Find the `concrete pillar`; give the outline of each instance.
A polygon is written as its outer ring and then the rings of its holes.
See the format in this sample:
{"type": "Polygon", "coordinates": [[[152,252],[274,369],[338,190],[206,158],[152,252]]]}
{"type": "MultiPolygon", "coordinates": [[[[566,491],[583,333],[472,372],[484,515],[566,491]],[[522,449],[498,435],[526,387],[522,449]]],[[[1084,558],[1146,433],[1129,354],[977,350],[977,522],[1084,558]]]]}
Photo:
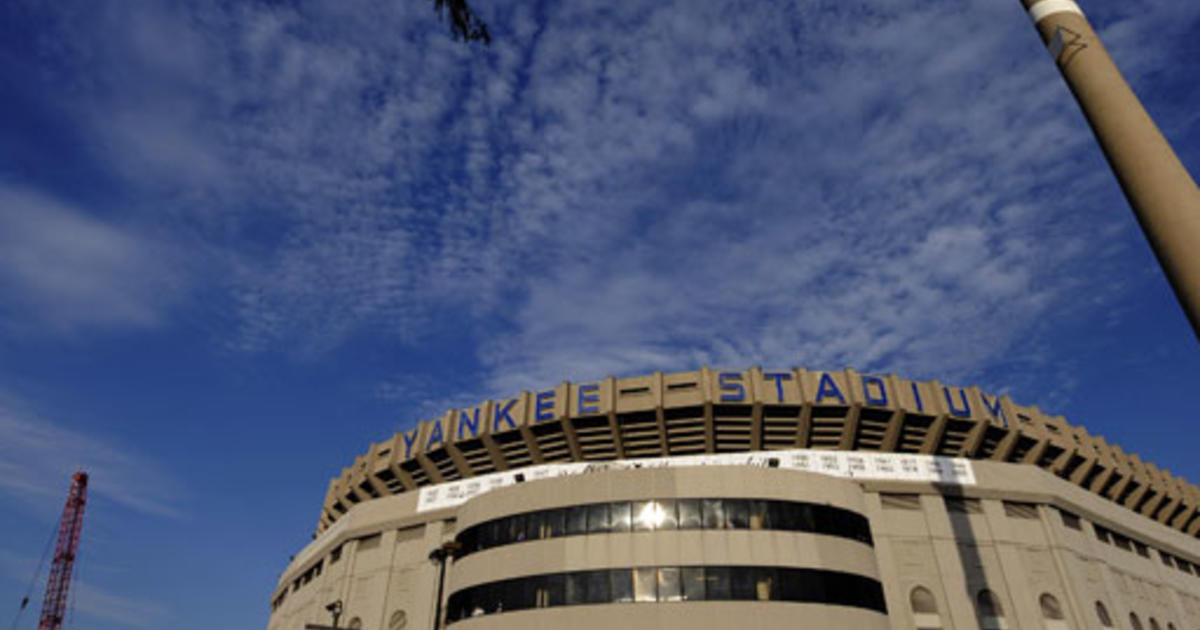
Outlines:
{"type": "Polygon", "coordinates": [[[1121,75],[1077,4],[1072,0],[1021,0],[1087,119],[1193,329],[1200,339],[1200,190],[1121,75]]]}

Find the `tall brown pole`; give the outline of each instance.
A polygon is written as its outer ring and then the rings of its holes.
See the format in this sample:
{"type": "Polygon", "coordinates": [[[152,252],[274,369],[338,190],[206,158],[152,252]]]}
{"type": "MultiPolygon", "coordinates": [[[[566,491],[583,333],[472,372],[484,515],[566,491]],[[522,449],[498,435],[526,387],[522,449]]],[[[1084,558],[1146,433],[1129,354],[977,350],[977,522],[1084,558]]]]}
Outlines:
{"type": "Polygon", "coordinates": [[[1200,339],[1200,190],[1121,75],[1077,4],[1072,0],[1021,0],[1085,115],[1196,335],[1200,339]]]}

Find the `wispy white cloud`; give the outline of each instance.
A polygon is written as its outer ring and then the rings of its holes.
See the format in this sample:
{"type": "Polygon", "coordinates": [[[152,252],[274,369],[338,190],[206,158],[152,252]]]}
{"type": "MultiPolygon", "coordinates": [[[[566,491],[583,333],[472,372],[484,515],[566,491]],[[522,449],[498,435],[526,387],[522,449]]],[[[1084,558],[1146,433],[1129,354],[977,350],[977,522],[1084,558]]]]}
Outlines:
{"type": "Polygon", "coordinates": [[[177,499],[177,483],[169,471],[151,458],[113,440],[66,427],[41,415],[28,404],[4,392],[0,392],[0,451],[0,493],[12,499],[43,506],[61,504],[72,472],[81,468],[90,472],[89,493],[101,495],[119,504],[143,514],[164,517],[181,516],[177,499]]]}
{"type": "MultiPolygon", "coordinates": [[[[155,77],[151,89],[189,96],[185,105],[148,110],[150,133],[162,123],[174,134],[138,136],[139,91],[105,93],[86,107],[134,112],[128,118],[91,117],[105,143],[129,147],[122,172],[135,183],[194,190],[177,208],[211,241],[223,242],[237,330],[230,345],[249,350],[326,351],[360,332],[420,344],[428,332],[449,326],[485,340],[478,351],[484,392],[632,371],[684,368],[700,362],[841,365],[963,380],[981,378],[1018,356],[1039,357],[1056,326],[1113,303],[1126,287],[1106,277],[1120,265],[1133,226],[1081,118],[1018,3],[973,2],[825,3],[495,3],[482,8],[498,37],[491,48],[457,46],[436,27],[422,3],[353,2],[138,9],[136,19],[105,15],[115,33],[109,52],[155,77]],[[142,162],[175,166],[147,178],[142,162]]],[[[1135,81],[1162,62],[1200,12],[1189,4],[1147,0],[1099,17],[1135,81]]],[[[401,378],[380,391],[407,397],[411,383],[401,378]]]]}
{"type": "Polygon", "coordinates": [[[5,298],[0,314],[5,323],[27,333],[32,331],[71,332],[81,329],[154,326],[159,324],[180,290],[181,276],[166,248],[146,234],[106,223],[71,205],[32,190],[0,185],[0,294],[5,298]]]}

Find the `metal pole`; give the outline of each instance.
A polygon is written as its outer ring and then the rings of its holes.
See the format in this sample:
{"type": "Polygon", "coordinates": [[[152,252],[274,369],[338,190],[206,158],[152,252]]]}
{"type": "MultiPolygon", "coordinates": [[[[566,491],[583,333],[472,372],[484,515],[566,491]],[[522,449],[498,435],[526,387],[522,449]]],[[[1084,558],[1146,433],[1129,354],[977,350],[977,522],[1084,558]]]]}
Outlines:
{"type": "Polygon", "coordinates": [[[1122,76],[1074,0],[1021,0],[1087,119],[1137,219],[1196,335],[1200,340],[1200,193],[1194,181],[1122,76]]]}
{"type": "Polygon", "coordinates": [[[461,544],[456,541],[449,541],[444,543],[439,547],[430,552],[429,559],[439,564],[439,572],[437,594],[437,598],[435,606],[434,630],[440,630],[442,626],[442,605],[446,566],[447,559],[450,558],[453,552],[460,548],[461,544]]]}

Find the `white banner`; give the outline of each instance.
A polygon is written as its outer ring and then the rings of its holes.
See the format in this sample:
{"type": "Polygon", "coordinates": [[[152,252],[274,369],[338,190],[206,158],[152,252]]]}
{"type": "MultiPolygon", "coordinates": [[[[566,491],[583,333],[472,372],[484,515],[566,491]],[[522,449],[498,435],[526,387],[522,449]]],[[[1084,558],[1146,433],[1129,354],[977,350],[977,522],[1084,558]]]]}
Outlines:
{"type": "Polygon", "coordinates": [[[787,450],[607,461],[601,462],[544,464],[420,488],[417,511],[421,512],[458,506],[474,497],[494,489],[529,481],[608,470],[696,466],[751,466],[797,470],[845,478],[911,481],[959,485],[975,485],[975,478],[970,459],[910,454],[795,449],[787,450]]]}

